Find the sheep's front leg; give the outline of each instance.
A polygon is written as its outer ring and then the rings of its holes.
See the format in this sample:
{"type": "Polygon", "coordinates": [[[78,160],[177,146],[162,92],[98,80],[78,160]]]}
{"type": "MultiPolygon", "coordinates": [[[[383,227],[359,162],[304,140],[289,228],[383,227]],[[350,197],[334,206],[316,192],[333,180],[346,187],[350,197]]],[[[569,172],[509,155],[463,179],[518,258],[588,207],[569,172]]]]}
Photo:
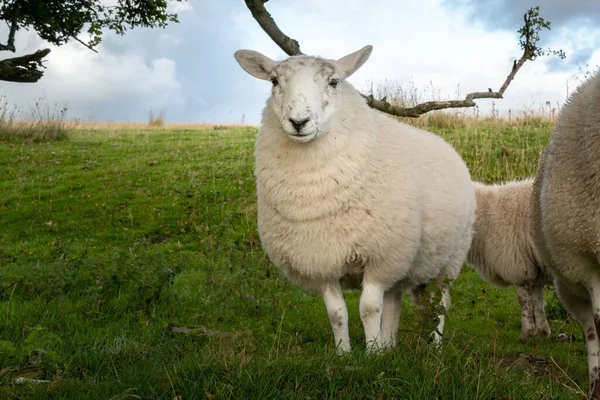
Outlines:
{"type": "Polygon", "coordinates": [[[398,330],[400,313],[401,313],[402,291],[392,288],[385,292],[383,298],[382,327],[381,337],[382,346],[383,348],[394,347],[396,344],[396,338],[398,330]]]}
{"type": "Polygon", "coordinates": [[[322,295],[333,331],[336,348],[336,352],[339,354],[347,353],[351,349],[349,336],[348,323],[348,315],[347,308],[345,303],[341,286],[339,282],[329,282],[322,288],[322,295]]]}
{"type": "Polygon", "coordinates": [[[584,334],[584,338],[588,361],[588,370],[590,378],[590,381],[593,385],[594,380],[598,373],[600,348],[600,344],[594,319],[591,313],[589,315],[582,318],[581,323],[584,334]]]}
{"type": "Polygon", "coordinates": [[[532,294],[533,309],[537,334],[541,336],[550,336],[550,328],[547,319],[545,309],[544,287],[545,287],[544,283],[540,282],[536,282],[533,286],[531,296],[532,294]]]}
{"type": "Polygon", "coordinates": [[[536,331],[532,305],[532,286],[530,282],[526,282],[517,288],[517,294],[521,311],[521,332],[518,340],[525,340],[530,337],[535,335],[536,331]]]}
{"type": "MultiPolygon", "coordinates": [[[[589,291],[591,299],[593,318],[595,329],[595,337],[593,341],[594,346],[592,347],[591,352],[588,347],[588,364],[591,371],[591,398],[595,400],[600,400],[600,340],[598,336],[600,333],[600,276],[595,275],[592,280],[589,287],[589,291]]],[[[586,328],[584,325],[584,331],[586,328]]]]}
{"type": "Polygon", "coordinates": [[[381,338],[381,326],[384,290],[380,284],[363,280],[363,288],[359,306],[361,318],[364,328],[366,343],[367,354],[371,354],[379,350],[381,338]]]}
{"type": "MultiPolygon", "coordinates": [[[[582,293],[578,290],[586,290],[582,288],[570,288],[563,282],[557,278],[555,282],[556,293],[563,304],[569,312],[581,325],[583,330],[587,355],[588,367],[592,392],[593,393],[600,389],[596,382],[598,374],[599,368],[600,342],[598,336],[597,327],[595,322],[593,308],[588,293],[582,293]]],[[[600,397],[592,397],[598,399],[600,397]]]]}

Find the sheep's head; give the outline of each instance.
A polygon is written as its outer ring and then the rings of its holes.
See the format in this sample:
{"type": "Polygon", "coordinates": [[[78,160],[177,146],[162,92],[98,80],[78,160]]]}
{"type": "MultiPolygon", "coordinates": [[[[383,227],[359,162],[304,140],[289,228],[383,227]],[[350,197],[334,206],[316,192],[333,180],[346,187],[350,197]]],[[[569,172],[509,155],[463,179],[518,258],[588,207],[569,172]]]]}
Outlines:
{"type": "Polygon", "coordinates": [[[340,98],[339,92],[342,81],[351,75],[366,62],[373,49],[370,45],[337,60],[328,60],[318,57],[302,55],[289,57],[288,59],[278,62],[267,57],[258,52],[250,50],[240,50],[235,53],[235,58],[244,70],[256,78],[273,82],[271,105],[283,128],[291,139],[298,142],[308,142],[326,132],[331,121],[335,118],[336,112],[339,108],[340,98]]]}

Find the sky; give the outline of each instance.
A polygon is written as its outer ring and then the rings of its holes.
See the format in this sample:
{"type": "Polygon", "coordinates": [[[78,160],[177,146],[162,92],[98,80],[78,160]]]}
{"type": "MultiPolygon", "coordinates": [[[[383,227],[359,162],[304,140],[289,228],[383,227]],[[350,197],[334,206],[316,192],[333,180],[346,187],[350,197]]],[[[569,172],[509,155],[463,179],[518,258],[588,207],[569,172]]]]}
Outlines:
{"type": "MultiPolygon", "coordinates": [[[[544,57],[525,64],[500,100],[478,100],[480,113],[489,113],[492,107],[500,113],[558,109],[568,95],[580,82],[587,70],[594,71],[600,63],[600,0],[424,0],[271,0],[265,4],[284,33],[299,41],[303,53],[337,59],[370,43],[374,47],[371,58],[348,80],[362,91],[383,85],[415,92],[419,100],[464,98],[471,91],[498,90],[510,71],[513,61],[521,56],[516,30],[521,26],[523,13],[531,6],[539,4],[542,17],[552,22],[552,30],[542,32],[542,46],[563,49],[568,58],[544,57]]],[[[26,111],[40,101],[51,109],[66,107],[68,117],[94,121],[147,121],[149,113],[163,112],[167,123],[258,123],[271,83],[256,79],[244,72],[232,56],[237,49],[253,49],[279,61],[287,57],[259,27],[242,0],[191,0],[185,3],[172,3],[169,9],[178,13],[180,22],[163,29],[134,29],[123,36],[107,33],[96,54],[75,41],[60,47],[48,45],[33,32],[19,31],[16,42],[19,55],[50,47],[44,77],[36,84],[0,82],[0,95],[5,96],[9,104],[26,111]]],[[[6,42],[7,29],[3,24],[0,28],[0,41],[6,42]]],[[[2,58],[14,55],[5,51],[2,58]]]]}

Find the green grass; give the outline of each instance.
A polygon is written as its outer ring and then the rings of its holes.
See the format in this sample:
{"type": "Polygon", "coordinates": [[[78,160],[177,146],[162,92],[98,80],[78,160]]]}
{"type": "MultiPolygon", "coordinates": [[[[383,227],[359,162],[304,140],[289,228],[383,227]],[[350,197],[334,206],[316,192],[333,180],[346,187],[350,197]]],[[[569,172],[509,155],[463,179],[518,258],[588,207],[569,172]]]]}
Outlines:
{"type": "MultiPolygon", "coordinates": [[[[564,399],[581,398],[576,385],[587,391],[587,371],[581,329],[567,317],[549,288],[548,294],[552,334],[565,333],[576,337],[572,343],[537,338],[525,343],[517,342],[520,320],[515,289],[494,289],[467,266],[452,289],[453,303],[440,353],[419,336],[418,312],[406,299],[396,351],[367,359],[364,354],[364,336],[358,313],[358,292],[347,292],[353,352],[341,359],[334,354],[331,328],[321,299],[289,284],[263,254],[257,233],[253,171],[254,128],[168,129],[80,129],[72,132],[68,141],[41,143],[0,143],[0,399],[50,399],[351,398],[564,399]],[[41,385],[13,383],[18,376],[53,381],[41,385]],[[521,353],[537,356],[530,364],[516,357],[521,353]]],[[[507,122],[496,120],[464,121],[431,117],[413,122],[435,131],[455,145],[470,166],[474,179],[490,182],[533,175],[540,150],[547,142],[553,124],[542,119],[507,122]]]]}

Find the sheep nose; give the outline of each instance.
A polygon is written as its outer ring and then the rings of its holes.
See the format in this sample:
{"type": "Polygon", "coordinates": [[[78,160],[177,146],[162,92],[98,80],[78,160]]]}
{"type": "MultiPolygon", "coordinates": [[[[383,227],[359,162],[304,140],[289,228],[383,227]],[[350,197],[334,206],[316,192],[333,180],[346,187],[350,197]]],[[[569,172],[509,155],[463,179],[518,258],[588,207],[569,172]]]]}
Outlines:
{"type": "Polygon", "coordinates": [[[290,118],[288,119],[289,121],[297,132],[301,132],[299,131],[309,122],[310,118],[308,116],[307,118],[301,119],[296,119],[290,118]]]}

